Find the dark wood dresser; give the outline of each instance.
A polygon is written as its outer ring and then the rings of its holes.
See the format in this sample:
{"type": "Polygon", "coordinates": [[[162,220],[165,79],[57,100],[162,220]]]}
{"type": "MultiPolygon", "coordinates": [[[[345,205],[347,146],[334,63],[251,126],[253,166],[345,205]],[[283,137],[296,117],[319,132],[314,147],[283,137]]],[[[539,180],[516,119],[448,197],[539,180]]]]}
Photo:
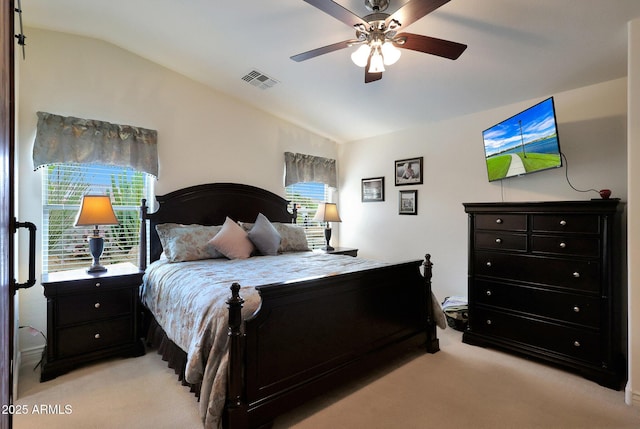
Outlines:
{"type": "Polygon", "coordinates": [[[607,387],[619,390],[626,375],[621,332],[625,313],[622,308],[623,288],[621,282],[620,201],[599,199],[587,201],[516,203],[464,203],[469,222],[468,296],[469,306],[469,324],[462,341],[470,344],[497,347],[547,361],[574,371],[607,387]]]}
{"type": "Polygon", "coordinates": [[[97,274],[89,274],[83,269],[43,274],[42,283],[47,301],[47,343],[43,358],[41,381],[46,381],[92,360],[118,355],[127,356],[139,356],[144,354],[144,346],[138,334],[138,311],[139,287],[142,283],[143,272],[131,263],[108,265],[108,271],[97,274]]]}

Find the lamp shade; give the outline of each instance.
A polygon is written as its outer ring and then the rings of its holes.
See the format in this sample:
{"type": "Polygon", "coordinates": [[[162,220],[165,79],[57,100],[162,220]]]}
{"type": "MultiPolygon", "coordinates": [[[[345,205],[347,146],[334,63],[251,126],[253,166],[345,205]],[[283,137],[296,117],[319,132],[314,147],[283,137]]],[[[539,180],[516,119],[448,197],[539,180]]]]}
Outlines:
{"type": "Polygon", "coordinates": [[[338,212],[336,203],[319,203],[318,208],[314,217],[312,220],[320,222],[341,222],[338,212]]]}
{"type": "Polygon", "coordinates": [[[110,196],[100,195],[85,195],[83,198],[82,203],[75,222],[75,226],[108,225],[115,225],[119,223],[111,204],[110,196]]]}

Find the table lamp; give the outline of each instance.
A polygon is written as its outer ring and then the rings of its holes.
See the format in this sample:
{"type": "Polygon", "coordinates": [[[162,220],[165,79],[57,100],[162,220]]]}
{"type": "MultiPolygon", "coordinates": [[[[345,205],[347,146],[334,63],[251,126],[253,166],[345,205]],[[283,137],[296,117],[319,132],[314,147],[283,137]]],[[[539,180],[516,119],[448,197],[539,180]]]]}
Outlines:
{"type": "Polygon", "coordinates": [[[103,195],[84,195],[82,203],[75,222],[76,227],[94,225],[93,233],[88,239],[90,251],[93,258],[93,263],[87,270],[88,273],[104,272],[108,269],[101,265],[99,260],[104,248],[104,240],[99,233],[99,225],[116,225],[119,223],[112,207],[110,197],[103,195]]]}
{"type": "Polygon", "coordinates": [[[341,222],[338,212],[337,207],[335,203],[319,203],[315,216],[312,220],[320,222],[326,222],[325,232],[326,246],[321,249],[329,251],[335,249],[329,245],[332,232],[328,222],[341,222]]]}

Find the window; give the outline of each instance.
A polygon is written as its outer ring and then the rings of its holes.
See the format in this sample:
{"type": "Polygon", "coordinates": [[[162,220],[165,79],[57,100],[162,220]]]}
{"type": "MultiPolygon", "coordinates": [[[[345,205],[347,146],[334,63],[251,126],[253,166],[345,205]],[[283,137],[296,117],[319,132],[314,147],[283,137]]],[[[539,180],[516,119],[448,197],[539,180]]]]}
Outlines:
{"type": "Polygon", "coordinates": [[[327,244],[324,235],[324,224],[320,222],[315,222],[311,220],[316,213],[318,202],[327,202],[329,193],[329,187],[323,183],[311,182],[300,182],[286,187],[286,198],[292,202],[297,208],[297,217],[296,222],[305,228],[306,233],[309,246],[313,249],[319,248],[327,244]]]}
{"type": "Polygon", "coordinates": [[[92,227],[74,228],[75,219],[83,196],[88,193],[110,195],[114,210],[120,225],[100,226],[100,232],[105,240],[105,249],[100,260],[103,265],[124,262],[138,263],[140,218],[139,209],[142,198],[152,199],[153,193],[151,175],[128,168],[89,164],[54,164],[43,167],[43,246],[43,273],[88,267],[92,261],[86,238],[91,234],[92,227]]]}

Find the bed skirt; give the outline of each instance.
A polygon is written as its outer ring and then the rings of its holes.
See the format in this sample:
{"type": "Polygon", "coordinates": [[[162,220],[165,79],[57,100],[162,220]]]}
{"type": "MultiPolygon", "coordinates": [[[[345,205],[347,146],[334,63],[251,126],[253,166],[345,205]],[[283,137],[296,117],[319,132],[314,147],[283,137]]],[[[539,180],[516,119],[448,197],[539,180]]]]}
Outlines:
{"type": "Polygon", "coordinates": [[[183,386],[188,386],[191,392],[200,400],[201,383],[194,384],[188,383],[185,379],[185,371],[187,359],[187,353],[178,346],[169,338],[153,316],[149,311],[145,311],[145,319],[148,326],[146,330],[146,345],[153,349],[157,349],[157,353],[162,356],[163,361],[166,361],[169,368],[173,369],[179,380],[183,386]]]}

